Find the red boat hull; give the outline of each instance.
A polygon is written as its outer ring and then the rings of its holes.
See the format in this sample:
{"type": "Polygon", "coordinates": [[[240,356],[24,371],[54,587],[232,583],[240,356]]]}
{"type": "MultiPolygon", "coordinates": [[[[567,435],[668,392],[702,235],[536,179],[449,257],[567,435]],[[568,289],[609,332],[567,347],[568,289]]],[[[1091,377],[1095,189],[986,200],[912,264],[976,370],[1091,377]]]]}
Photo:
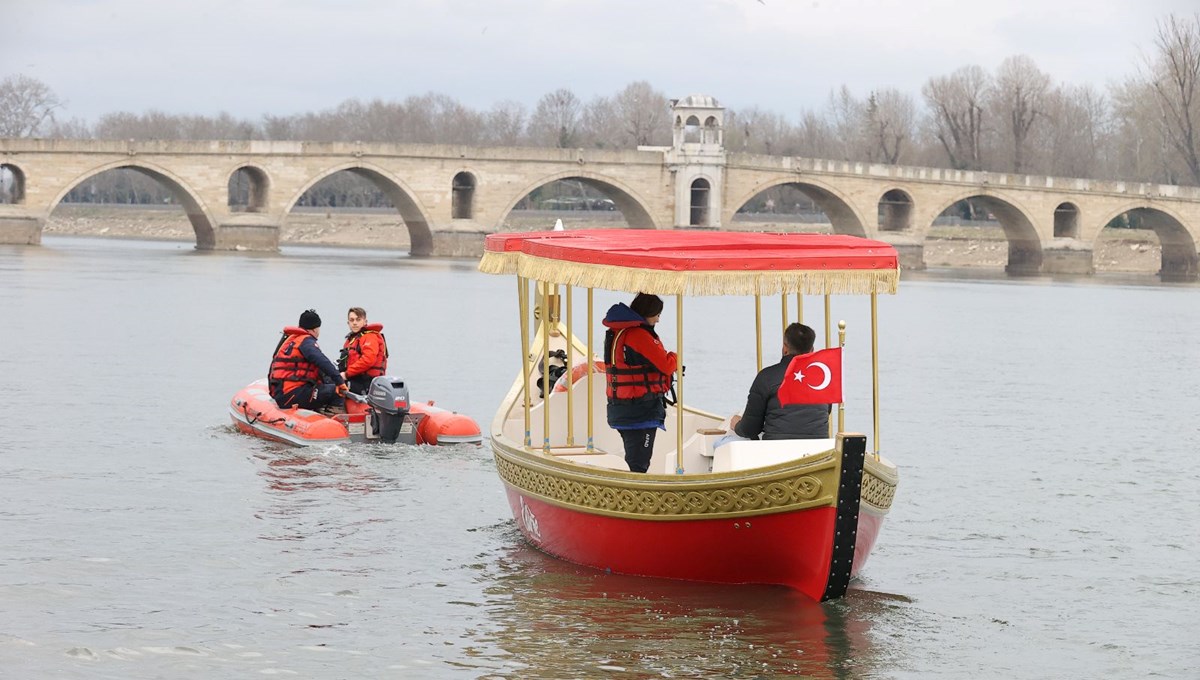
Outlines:
{"type": "Polygon", "coordinates": [[[517,525],[530,543],[550,554],[574,563],[623,574],[712,582],[778,584],[792,587],[817,600],[821,600],[829,578],[837,509],[830,506],[734,519],[663,521],[622,518],[581,512],[540,501],[506,485],[509,502],[517,525]]]}

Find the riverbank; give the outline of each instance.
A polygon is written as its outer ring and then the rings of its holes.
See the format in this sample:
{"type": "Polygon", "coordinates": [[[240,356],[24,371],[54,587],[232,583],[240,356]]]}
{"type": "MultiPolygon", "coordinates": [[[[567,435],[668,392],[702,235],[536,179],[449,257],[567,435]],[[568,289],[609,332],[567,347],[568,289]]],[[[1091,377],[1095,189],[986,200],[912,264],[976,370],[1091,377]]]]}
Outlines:
{"type": "MultiPolygon", "coordinates": [[[[161,240],[195,241],[192,228],[179,206],[137,206],[59,205],[43,228],[46,234],[161,240]]],[[[409,245],[408,233],[400,217],[392,210],[344,210],[330,211],[297,209],[290,214],[283,226],[280,242],[284,245],[313,245],[361,248],[407,250],[409,245]]],[[[925,260],[928,267],[1003,269],[1007,259],[1007,244],[1003,230],[997,225],[981,226],[934,226],[925,242],[925,260]]],[[[1155,273],[1160,267],[1161,251],[1156,234],[1149,230],[1110,229],[1103,231],[1094,251],[1096,272],[1155,273]]],[[[623,218],[618,212],[521,211],[512,213],[504,226],[506,230],[538,229],[560,218],[568,228],[583,228],[589,226],[623,226],[623,218]]],[[[790,221],[758,219],[755,215],[733,222],[730,228],[736,230],[828,233],[830,225],[790,221]]]]}

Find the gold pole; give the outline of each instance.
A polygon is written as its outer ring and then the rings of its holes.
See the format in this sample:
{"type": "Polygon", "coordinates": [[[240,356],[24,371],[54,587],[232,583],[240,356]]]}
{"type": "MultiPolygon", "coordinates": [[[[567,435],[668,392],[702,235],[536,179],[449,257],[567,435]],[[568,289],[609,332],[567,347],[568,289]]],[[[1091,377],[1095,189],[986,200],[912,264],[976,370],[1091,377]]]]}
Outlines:
{"type": "Polygon", "coordinates": [[[880,418],[878,352],[877,309],[877,292],[871,291],[871,323],[873,404],[874,436],[874,458],[879,459],[880,448],[879,444],[880,418]]]}
{"type": "Polygon", "coordinates": [[[573,371],[573,301],[572,294],[573,288],[569,283],[566,287],[566,323],[567,331],[565,335],[567,346],[567,371],[566,375],[567,387],[568,416],[567,425],[567,447],[574,446],[574,426],[573,385],[572,377],[573,371]]]}
{"type": "Polygon", "coordinates": [[[804,323],[803,306],[803,295],[797,292],[797,323],[804,323]]]}
{"type": "Polygon", "coordinates": [[[589,287],[587,291],[587,411],[587,450],[589,454],[594,451],[593,426],[593,373],[594,369],[593,334],[593,289],[589,287]]]}
{"type": "MultiPolygon", "coordinates": [[[[546,283],[539,283],[542,290],[542,307],[543,359],[543,370],[542,374],[543,382],[543,453],[550,456],[550,405],[551,388],[548,384],[548,374],[550,362],[550,285],[546,283]]],[[[554,292],[557,293],[557,285],[554,292]]]]}
{"type": "Polygon", "coordinates": [[[521,342],[524,395],[524,447],[527,449],[531,448],[531,405],[530,382],[531,366],[529,328],[529,320],[528,279],[518,276],[519,312],[521,327],[521,342]]]}
{"type": "MultiPolygon", "coordinates": [[[[838,408],[838,417],[837,432],[840,433],[844,432],[844,395],[843,398],[843,402],[839,403],[838,408]]],[[[846,322],[842,320],[838,322],[839,347],[844,348],[845,344],[846,322]]]]}
{"type": "Polygon", "coordinates": [[[788,317],[788,294],[784,291],[781,296],[781,300],[782,306],[781,305],[782,317],[782,328],[785,332],[789,324],[788,317]]]}
{"type": "Polygon", "coordinates": [[[831,316],[830,295],[825,293],[824,300],[825,330],[825,347],[829,349],[832,345],[831,338],[831,316]]]}
{"type": "Polygon", "coordinates": [[[676,402],[675,406],[677,414],[677,448],[676,459],[677,465],[676,474],[680,475],[684,474],[683,453],[683,419],[684,415],[683,402],[684,391],[683,385],[683,294],[676,294],[677,308],[677,347],[676,352],[677,356],[676,379],[677,385],[676,402]]]}
{"type": "Polygon", "coordinates": [[[755,293],[756,338],[756,350],[757,370],[762,371],[763,361],[762,333],[761,312],[761,296],[755,293]]]}

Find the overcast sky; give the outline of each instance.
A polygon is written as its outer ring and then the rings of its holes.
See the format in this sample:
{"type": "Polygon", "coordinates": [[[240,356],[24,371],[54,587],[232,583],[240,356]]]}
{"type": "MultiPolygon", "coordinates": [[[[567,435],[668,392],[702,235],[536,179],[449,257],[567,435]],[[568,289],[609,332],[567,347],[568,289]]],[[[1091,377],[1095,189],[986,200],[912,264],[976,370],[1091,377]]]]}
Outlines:
{"type": "Polygon", "coordinates": [[[614,93],[632,81],[646,80],[672,98],[692,93],[711,94],[733,109],[756,106],[794,118],[801,109],[822,107],[831,89],[846,84],[859,97],[878,87],[896,87],[917,96],[926,79],[972,63],[992,71],[1006,56],[1025,53],[1058,82],[1104,86],[1134,74],[1141,57],[1151,49],[1156,21],[1173,12],[1189,16],[1198,6],[1193,0],[631,0],[0,0],[0,78],[18,72],[45,81],[68,103],[63,117],[93,120],[105,112],[158,109],[173,113],[214,114],[223,111],[247,118],[328,109],[346,99],[399,99],[436,90],[480,110],[507,98],[533,107],[540,95],[564,86],[585,100],[614,93]]]}

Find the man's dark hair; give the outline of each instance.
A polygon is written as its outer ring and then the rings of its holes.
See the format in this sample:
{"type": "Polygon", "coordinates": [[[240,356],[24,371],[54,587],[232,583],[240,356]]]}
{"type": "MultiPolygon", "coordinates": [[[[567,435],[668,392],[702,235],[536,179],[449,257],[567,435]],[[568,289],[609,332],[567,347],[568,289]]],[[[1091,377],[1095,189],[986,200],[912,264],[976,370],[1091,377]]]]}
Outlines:
{"type": "Polygon", "coordinates": [[[630,309],[645,319],[660,314],[664,306],[663,301],[658,296],[650,294],[638,293],[630,304],[630,309]]]}
{"type": "Polygon", "coordinates": [[[784,341],[791,353],[798,354],[806,354],[813,351],[816,334],[812,328],[800,323],[792,323],[785,329],[784,336],[784,341]]]}

